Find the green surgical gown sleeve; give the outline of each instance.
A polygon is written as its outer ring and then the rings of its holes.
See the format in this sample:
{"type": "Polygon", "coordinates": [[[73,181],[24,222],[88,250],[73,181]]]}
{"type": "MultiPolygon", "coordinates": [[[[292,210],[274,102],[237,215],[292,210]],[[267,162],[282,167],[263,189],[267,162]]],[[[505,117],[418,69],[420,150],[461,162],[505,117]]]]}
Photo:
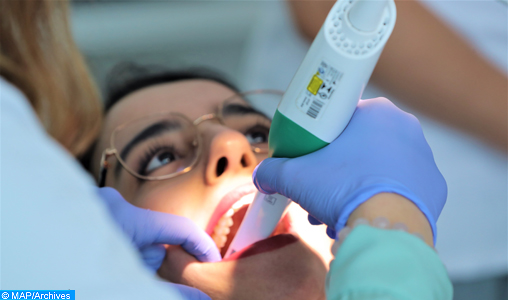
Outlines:
{"type": "Polygon", "coordinates": [[[354,228],[337,251],[335,259],[331,264],[327,278],[326,287],[327,299],[333,300],[451,300],[453,295],[453,288],[445,268],[434,250],[417,237],[402,231],[380,229],[364,225],[354,228]]]}

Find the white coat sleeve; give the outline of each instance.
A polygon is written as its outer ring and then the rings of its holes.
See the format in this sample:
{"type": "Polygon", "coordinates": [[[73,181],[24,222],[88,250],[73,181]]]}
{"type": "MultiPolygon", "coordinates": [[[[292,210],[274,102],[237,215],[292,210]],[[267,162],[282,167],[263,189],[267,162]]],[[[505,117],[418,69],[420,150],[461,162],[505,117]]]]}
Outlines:
{"type": "Polygon", "coordinates": [[[0,78],[1,127],[0,156],[0,212],[1,216],[0,289],[47,290],[76,290],[76,299],[182,299],[176,291],[156,280],[143,266],[137,252],[128,242],[113,222],[95,192],[92,179],[80,166],[74,158],[45,132],[26,98],[12,85],[0,78]]]}

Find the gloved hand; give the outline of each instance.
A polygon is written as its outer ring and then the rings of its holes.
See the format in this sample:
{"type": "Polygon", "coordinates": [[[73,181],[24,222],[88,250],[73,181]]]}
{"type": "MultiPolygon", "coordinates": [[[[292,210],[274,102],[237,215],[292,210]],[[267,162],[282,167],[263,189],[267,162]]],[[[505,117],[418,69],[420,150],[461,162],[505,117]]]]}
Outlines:
{"type": "Polygon", "coordinates": [[[419,121],[413,116],[402,111],[384,97],[360,101],[350,122],[342,134],[329,145],[313,153],[293,159],[281,158],[270,158],[263,161],[258,167],[253,176],[254,182],[260,191],[268,194],[277,192],[291,199],[302,206],[311,215],[308,220],[315,224],[317,219],[333,228],[327,232],[333,235],[345,226],[349,216],[358,206],[376,194],[384,192],[400,194],[413,202],[427,218],[431,226],[435,242],[436,234],[436,222],[446,201],[447,193],[446,182],[436,166],[431,150],[425,139],[419,121]]]}
{"type": "Polygon", "coordinates": [[[123,231],[140,251],[147,266],[154,272],[158,270],[161,265],[166,253],[164,244],[179,245],[188,252],[196,257],[199,261],[213,262],[220,261],[221,257],[217,248],[211,237],[190,220],[185,217],[158,212],[140,208],[133,205],[124,200],[120,193],[111,187],[98,188],[98,195],[103,199],[116,223],[121,227],[123,231]]]}

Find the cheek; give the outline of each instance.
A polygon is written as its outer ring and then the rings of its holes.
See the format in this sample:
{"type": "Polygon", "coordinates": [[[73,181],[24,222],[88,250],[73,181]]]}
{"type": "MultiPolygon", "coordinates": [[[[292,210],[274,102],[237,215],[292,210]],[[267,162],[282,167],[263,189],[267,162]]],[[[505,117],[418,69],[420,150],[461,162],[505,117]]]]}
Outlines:
{"type": "Polygon", "coordinates": [[[294,202],[289,206],[288,212],[292,221],[292,228],[298,235],[304,243],[318,255],[327,267],[333,258],[333,256],[330,249],[334,241],[327,236],[326,231],[326,225],[311,225],[308,221],[308,213],[295,203],[294,202]]]}
{"type": "Polygon", "coordinates": [[[263,154],[265,153],[261,154],[262,153],[254,155],[256,156],[256,161],[257,159],[256,165],[260,163],[265,159],[268,158],[268,154],[263,154]]]}
{"type": "Polygon", "coordinates": [[[132,199],[132,203],[136,206],[156,211],[173,214],[186,217],[192,220],[201,228],[205,229],[213,209],[213,202],[208,191],[203,184],[199,176],[194,176],[191,174],[186,174],[176,178],[160,181],[146,182],[139,187],[134,198],[132,199]]]}

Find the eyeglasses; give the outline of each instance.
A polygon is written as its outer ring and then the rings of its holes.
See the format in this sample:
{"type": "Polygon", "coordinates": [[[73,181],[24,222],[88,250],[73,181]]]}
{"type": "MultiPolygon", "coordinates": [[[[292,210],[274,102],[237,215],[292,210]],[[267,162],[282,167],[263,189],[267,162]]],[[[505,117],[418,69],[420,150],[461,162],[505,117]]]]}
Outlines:
{"type": "Polygon", "coordinates": [[[110,138],[110,147],[103,151],[100,163],[99,186],[104,187],[109,166],[108,157],[115,156],[119,163],[115,167],[114,171],[116,176],[124,169],[133,176],[142,180],[163,180],[173,178],[192,170],[202,156],[203,146],[202,138],[198,130],[198,125],[208,120],[215,120],[221,124],[244,134],[251,146],[252,151],[259,156],[268,154],[268,135],[272,117],[258,110],[269,107],[275,108],[282,98],[283,92],[274,90],[257,90],[238,94],[224,100],[219,106],[216,113],[206,114],[192,121],[182,114],[174,112],[161,112],[125,123],[114,129],[110,138]]]}

